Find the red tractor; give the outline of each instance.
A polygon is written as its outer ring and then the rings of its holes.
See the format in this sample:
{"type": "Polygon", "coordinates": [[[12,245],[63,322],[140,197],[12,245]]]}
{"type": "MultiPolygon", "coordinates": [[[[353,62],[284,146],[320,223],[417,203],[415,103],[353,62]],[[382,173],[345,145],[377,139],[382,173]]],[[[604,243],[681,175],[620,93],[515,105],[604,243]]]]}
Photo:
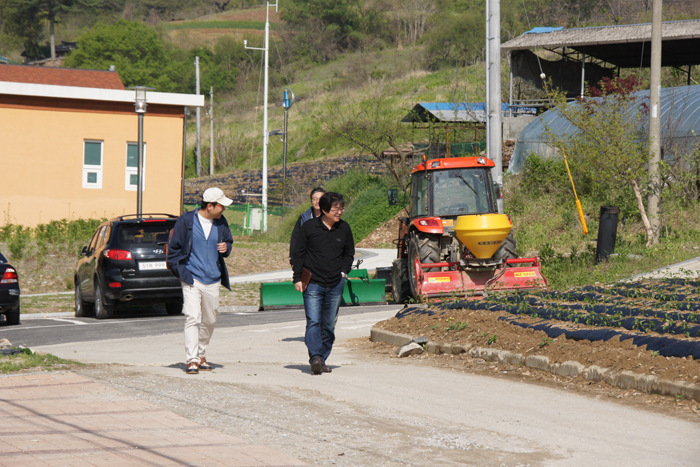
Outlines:
{"type": "Polygon", "coordinates": [[[537,258],[517,258],[516,243],[511,232],[512,224],[508,215],[498,214],[497,201],[501,191],[493,185],[491,170],[496,164],[485,157],[462,157],[427,160],[424,155],[424,162],[411,169],[411,191],[409,217],[401,218],[397,259],[393,261],[391,275],[392,289],[396,303],[405,303],[411,296],[415,299],[445,296],[481,297],[489,290],[521,290],[546,288],[547,284],[537,258]]]}

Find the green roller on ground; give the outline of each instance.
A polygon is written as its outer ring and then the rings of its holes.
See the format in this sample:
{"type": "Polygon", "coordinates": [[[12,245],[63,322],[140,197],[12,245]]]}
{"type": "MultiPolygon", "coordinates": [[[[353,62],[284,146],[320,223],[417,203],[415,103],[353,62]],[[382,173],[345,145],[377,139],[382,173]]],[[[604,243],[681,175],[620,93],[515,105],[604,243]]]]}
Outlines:
{"type": "MultiPolygon", "coordinates": [[[[354,269],[349,272],[345,285],[340,306],[380,304],[386,304],[385,287],[386,283],[385,279],[370,279],[366,269],[354,269]]],[[[303,306],[303,298],[302,293],[298,292],[291,281],[282,282],[260,283],[260,311],[303,306]]]]}

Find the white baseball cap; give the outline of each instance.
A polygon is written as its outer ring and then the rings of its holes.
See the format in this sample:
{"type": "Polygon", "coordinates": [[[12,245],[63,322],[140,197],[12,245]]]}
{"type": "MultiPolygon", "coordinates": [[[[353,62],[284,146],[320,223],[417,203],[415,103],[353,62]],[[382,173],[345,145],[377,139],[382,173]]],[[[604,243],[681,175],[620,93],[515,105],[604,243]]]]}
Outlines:
{"type": "Polygon", "coordinates": [[[216,203],[220,204],[224,206],[229,206],[234,201],[231,199],[226,197],[221,189],[216,187],[212,187],[204,191],[203,196],[203,201],[210,203],[216,203]]]}

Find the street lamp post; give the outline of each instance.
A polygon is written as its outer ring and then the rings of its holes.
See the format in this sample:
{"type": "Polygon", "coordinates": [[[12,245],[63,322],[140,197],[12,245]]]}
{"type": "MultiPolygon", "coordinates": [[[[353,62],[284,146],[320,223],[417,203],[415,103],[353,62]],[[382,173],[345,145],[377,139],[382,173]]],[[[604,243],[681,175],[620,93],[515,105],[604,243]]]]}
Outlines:
{"type": "Polygon", "coordinates": [[[135,90],[135,111],[138,116],[138,148],[137,171],[137,214],[140,218],[142,214],[142,202],[143,180],[143,121],[147,106],[146,93],[148,89],[154,89],[143,86],[138,86],[130,88],[135,90]]]}
{"type": "Polygon", "coordinates": [[[251,47],[247,47],[247,40],[244,40],[244,48],[248,49],[264,51],[264,105],[263,152],[262,183],[263,224],[263,232],[267,232],[267,148],[269,140],[268,127],[268,107],[269,55],[269,31],[270,27],[269,20],[269,7],[274,6],[277,13],[278,2],[271,4],[267,2],[266,12],[265,37],[265,43],[263,48],[251,47]]]}
{"type": "Polygon", "coordinates": [[[284,133],[283,166],[283,210],[286,205],[286,186],[287,154],[288,126],[288,110],[293,106],[295,98],[294,93],[287,87],[284,94],[284,107],[285,111],[284,116],[284,133]]]}

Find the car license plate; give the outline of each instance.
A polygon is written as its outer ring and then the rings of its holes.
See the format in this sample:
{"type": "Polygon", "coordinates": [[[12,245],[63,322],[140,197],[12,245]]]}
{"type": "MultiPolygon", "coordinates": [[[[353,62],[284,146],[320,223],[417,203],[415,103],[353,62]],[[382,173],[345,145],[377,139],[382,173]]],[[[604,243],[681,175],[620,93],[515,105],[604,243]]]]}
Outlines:
{"type": "Polygon", "coordinates": [[[139,270],[159,270],[166,269],[166,262],[164,261],[155,261],[153,262],[139,262],[139,270]]]}

